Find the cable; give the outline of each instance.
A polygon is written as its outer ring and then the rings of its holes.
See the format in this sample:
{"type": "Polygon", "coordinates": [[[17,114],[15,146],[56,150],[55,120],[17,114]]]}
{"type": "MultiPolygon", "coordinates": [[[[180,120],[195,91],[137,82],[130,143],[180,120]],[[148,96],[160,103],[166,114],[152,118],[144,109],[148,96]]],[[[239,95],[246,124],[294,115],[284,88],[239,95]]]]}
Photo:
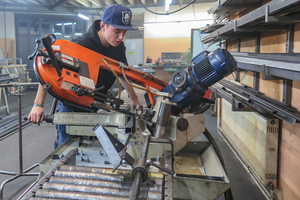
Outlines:
{"type": "Polygon", "coordinates": [[[119,92],[118,90],[119,99],[121,96],[121,84],[118,76],[111,66],[107,63],[105,59],[106,59],[116,64],[118,64],[120,63],[113,60],[102,57],[103,62],[109,67],[113,74],[115,76],[118,83],[119,92]]]}
{"type": "Polygon", "coordinates": [[[135,87],[135,88],[143,90],[149,93],[151,96],[153,104],[152,106],[156,105],[155,104],[155,99],[153,93],[149,90],[142,87],[141,87],[134,85],[130,82],[128,80],[125,73],[124,68],[121,68],[123,75],[123,76],[127,83],[133,87],[135,87]]]}
{"type": "Polygon", "coordinates": [[[139,1],[141,0],[137,0],[137,2],[149,12],[156,15],[168,15],[173,14],[182,10],[194,3],[196,0],[194,0],[185,6],[179,9],[172,12],[164,13],[160,13],[154,12],[150,10],[139,1]]]}

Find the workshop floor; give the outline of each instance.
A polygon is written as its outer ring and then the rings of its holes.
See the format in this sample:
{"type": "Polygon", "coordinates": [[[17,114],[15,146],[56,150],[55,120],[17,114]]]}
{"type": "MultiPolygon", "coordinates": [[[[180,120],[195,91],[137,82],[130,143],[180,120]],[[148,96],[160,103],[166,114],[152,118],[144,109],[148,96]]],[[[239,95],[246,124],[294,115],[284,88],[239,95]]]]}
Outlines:
{"type": "MultiPolygon", "coordinates": [[[[211,110],[208,110],[204,115],[206,119],[206,126],[215,139],[223,156],[230,181],[232,191],[235,200],[264,200],[266,199],[237,158],[220,136],[217,131],[217,118],[211,116],[211,110]]],[[[56,130],[54,125],[44,122],[41,126],[31,125],[23,129],[23,170],[24,170],[33,165],[40,162],[54,150],[54,143],[56,130]]],[[[0,161],[0,171],[19,172],[19,154],[18,133],[15,133],[1,140],[0,141],[0,161]]],[[[36,177],[30,177],[26,176],[14,180],[4,186],[3,194],[3,199],[6,200],[16,199],[31,183],[35,181],[36,177]]],[[[22,112],[25,116],[30,112],[34,98],[35,98],[36,90],[27,90],[20,93],[27,95],[22,96],[22,112]]],[[[17,112],[17,103],[18,101],[16,96],[9,96],[8,98],[9,106],[11,113],[17,112]]],[[[45,114],[49,112],[53,98],[48,93],[45,103],[45,114]]],[[[0,174],[0,182],[12,177],[11,175],[6,175],[0,174]]],[[[194,140],[201,140],[205,139],[201,135],[194,140]]],[[[38,167],[37,167],[30,172],[38,172],[38,167]]],[[[5,113],[2,109],[0,116],[1,116],[5,113]]],[[[222,196],[218,200],[226,199],[222,196]]],[[[1,101],[0,105],[4,103],[1,101]]]]}

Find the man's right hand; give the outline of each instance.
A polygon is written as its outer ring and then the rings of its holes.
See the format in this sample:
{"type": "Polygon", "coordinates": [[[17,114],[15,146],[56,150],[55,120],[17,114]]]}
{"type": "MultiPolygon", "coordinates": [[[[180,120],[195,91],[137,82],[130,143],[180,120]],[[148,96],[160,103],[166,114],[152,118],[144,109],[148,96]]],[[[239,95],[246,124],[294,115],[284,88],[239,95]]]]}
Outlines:
{"type": "Polygon", "coordinates": [[[36,124],[40,125],[41,122],[42,124],[44,114],[44,110],[43,108],[38,106],[34,106],[31,110],[31,111],[28,116],[28,121],[36,124]]]}

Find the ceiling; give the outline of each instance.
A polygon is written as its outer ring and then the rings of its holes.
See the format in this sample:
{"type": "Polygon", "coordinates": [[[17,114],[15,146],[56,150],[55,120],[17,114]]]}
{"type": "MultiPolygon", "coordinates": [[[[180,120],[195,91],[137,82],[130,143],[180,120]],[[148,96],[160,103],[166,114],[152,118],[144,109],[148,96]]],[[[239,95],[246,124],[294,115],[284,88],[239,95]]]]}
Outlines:
{"type": "MultiPolygon", "coordinates": [[[[141,8],[144,6],[148,8],[158,6],[164,6],[166,0],[0,0],[0,10],[4,11],[25,12],[38,12],[69,13],[84,12],[88,14],[92,14],[98,12],[102,12],[108,6],[114,4],[121,4],[129,7],[130,8],[141,8]]],[[[216,2],[216,0],[174,0],[171,5],[179,5],[183,7],[192,2],[192,1],[196,1],[193,3],[199,3],[216,2]]],[[[169,9],[172,11],[172,8],[169,9]]]]}

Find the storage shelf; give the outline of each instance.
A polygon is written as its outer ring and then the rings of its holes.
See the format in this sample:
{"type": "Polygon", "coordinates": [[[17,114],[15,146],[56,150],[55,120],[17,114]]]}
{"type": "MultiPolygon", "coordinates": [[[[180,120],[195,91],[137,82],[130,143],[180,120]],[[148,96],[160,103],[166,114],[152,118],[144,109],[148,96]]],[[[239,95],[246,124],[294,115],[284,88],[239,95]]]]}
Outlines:
{"type": "Polygon", "coordinates": [[[276,53],[272,54],[272,53],[267,54],[261,53],[249,53],[231,52],[237,62],[237,66],[240,71],[247,71],[258,72],[263,73],[263,79],[268,80],[279,79],[279,77],[282,79],[287,79],[291,80],[300,81],[300,69],[299,65],[300,61],[300,53],[286,54],[288,53],[276,53]]]}
{"type": "Polygon", "coordinates": [[[240,0],[218,0],[208,11],[208,13],[214,15],[214,18],[217,20],[221,20],[228,17],[233,15],[234,14],[238,11],[243,12],[248,12],[246,11],[255,8],[260,7],[261,5],[262,0],[246,0],[242,1],[240,0]]]}
{"type": "Polygon", "coordinates": [[[258,33],[264,31],[276,30],[285,29],[286,31],[288,25],[293,24],[300,21],[300,17],[299,13],[300,5],[300,0],[284,0],[286,1],[278,0],[274,0],[251,12],[236,20],[231,21],[226,25],[212,32],[209,36],[205,37],[202,41],[205,43],[213,43],[234,38],[251,37],[252,33],[258,33]]]}

